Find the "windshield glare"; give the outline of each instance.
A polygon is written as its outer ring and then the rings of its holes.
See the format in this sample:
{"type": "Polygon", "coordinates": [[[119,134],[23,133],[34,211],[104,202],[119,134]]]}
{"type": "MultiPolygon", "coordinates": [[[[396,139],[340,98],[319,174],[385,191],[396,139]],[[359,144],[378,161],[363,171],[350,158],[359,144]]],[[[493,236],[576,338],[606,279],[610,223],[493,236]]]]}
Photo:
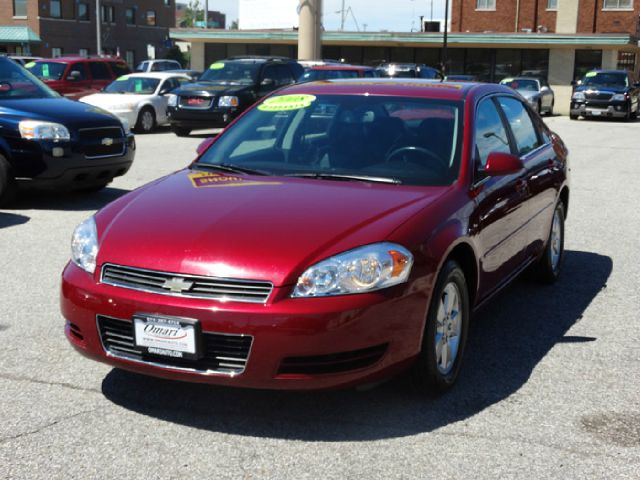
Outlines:
{"type": "Polygon", "coordinates": [[[312,174],[365,176],[398,180],[402,184],[431,186],[448,185],[458,177],[461,142],[461,103],[436,100],[401,97],[338,95],[285,95],[271,98],[280,100],[271,107],[267,102],[250,111],[221,137],[203,156],[198,162],[209,164],[232,164],[278,176],[312,174]]]}
{"type": "Polygon", "coordinates": [[[37,78],[22,67],[12,61],[0,61],[0,100],[11,99],[50,98],[56,98],[60,96],[49,88],[37,78]]]}
{"type": "Polygon", "coordinates": [[[624,88],[629,86],[628,83],[627,75],[620,73],[600,73],[590,72],[585,76],[581,85],[602,86],[620,87],[624,88]]]}
{"type": "Polygon", "coordinates": [[[331,79],[352,78],[358,78],[358,72],[353,70],[323,70],[319,69],[317,70],[310,70],[304,73],[300,79],[300,81],[304,81],[327,80],[331,79]]]}
{"type": "Polygon", "coordinates": [[[159,84],[160,80],[155,78],[133,77],[124,76],[116,80],[107,86],[104,90],[105,93],[128,93],[146,95],[153,94],[156,90],[159,84]]]}
{"type": "Polygon", "coordinates": [[[538,83],[534,80],[518,79],[520,80],[514,80],[506,82],[501,82],[502,84],[512,88],[512,89],[524,91],[533,91],[535,92],[539,90],[538,83]]]}
{"type": "Polygon", "coordinates": [[[259,65],[254,63],[242,62],[225,63],[221,62],[216,62],[210,66],[208,70],[203,73],[198,81],[205,81],[226,83],[253,84],[256,82],[259,65]]]}

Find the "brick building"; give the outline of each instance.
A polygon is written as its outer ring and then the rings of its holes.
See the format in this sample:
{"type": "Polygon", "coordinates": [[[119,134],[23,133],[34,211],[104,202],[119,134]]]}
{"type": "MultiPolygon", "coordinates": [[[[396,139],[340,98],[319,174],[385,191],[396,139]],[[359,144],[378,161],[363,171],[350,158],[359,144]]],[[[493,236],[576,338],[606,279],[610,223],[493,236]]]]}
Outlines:
{"type": "Polygon", "coordinates": [[[22,54],[29,54],[48,57],[72,54],[88,55],[97,53],[120,54],[131,65],[148,58],[162,57],[169,45],[169,29],[175,27],[175,0],[100,0],[100,19],[102,52],[97,52],[96,30],[96,0],[0,0],[0,52],[22,54]]]}

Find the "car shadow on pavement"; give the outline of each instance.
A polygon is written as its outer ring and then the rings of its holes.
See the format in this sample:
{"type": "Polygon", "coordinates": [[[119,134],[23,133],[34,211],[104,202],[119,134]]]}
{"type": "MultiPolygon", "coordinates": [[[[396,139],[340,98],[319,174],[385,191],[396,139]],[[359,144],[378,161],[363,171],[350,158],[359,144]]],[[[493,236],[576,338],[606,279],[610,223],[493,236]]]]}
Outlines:
{"type": "Polygon", "coordinates": [[[9,227],[19,225],[26,223],[30,220],[30,217],[22,215],[3,212],[0,212],[0,229],[9,227]]]}
{"type": "Polygon", "coordinates": [[[112,201],[129,192],[129,190],[107,187],[96,192],[52,192],[22,189],[18,194],[16,200],[9,205],[7,209],[14,210],[38,210],[43,209],[50,210],[73,211],[85,211],[96,210],[101,208],[112,201]]]}
{"type": "Polygon", "coordinates": [[[567,331],[582,318],[583,313],[606,284],[612,270],[612,258],[588,252],[567,250],[562,278],[553,286],[542,286],[525,278],[518,280],[475,316],[462,371],[455,388],[445,395],[435,398],[420,393],[414,386],[408,374],[396,378],[374,389],[366,391],[351,390],[308,393],[235,389],[162,380],[114,369],[103,379],[102,390],[106,398],[123,408],[166,421],[215,432],[245,436],[312,441],[360,441],[399,437],[432,431],[442,426],[466,419],[507,398],[526,384],[533,370],[557,343],[568,344],[562,348],[589,349],[597,339],[590,337],[566,336],[567,331]]]}

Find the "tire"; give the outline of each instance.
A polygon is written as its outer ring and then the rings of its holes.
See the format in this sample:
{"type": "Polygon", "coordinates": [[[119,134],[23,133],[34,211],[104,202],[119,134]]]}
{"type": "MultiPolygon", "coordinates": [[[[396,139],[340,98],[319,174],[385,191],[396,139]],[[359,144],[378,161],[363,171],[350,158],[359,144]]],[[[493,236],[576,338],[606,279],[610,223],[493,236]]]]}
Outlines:
{"type": "Polygon", "coordinates": [[[542,106],[540,99],[539,101],[538,99],[537,106],[537,113],[541,116],[543,115],[542,106]]]}
{"type": "Polygon", "coordinates": [[[103,183],[102,183],[82,188],[78,190],[79,192],[88,193],[94,193],[100,191],[106,187],[111,181],[103,183]]]}
{"type": "Polygon", "coordinates": [[[0,154],[0,208],[12,202],[16,195],[17,189],[17,184],[13,175],[12,170],[10,165],[4,156],[0,154]]]}
{"type": "Polygon", "coordinates": [[[422,344],[422,349],[413,371],[414,377],[420,388],[429,393],[434,394],[442,393],[453,386],[458,376],[461,366],[468,333],[470,310],[468,289],[464,273],[456,261],[448,261],[441,270],[435,286],[427,315],[422,344]],[[446,351],[450,357],[447,361],[444,356],[446,351]],[[457,316],[451,316],[453,312],[457,312],[457,316]],[[455,356],[452,361],[451,355],[455,356]]]}
{"type": "Polygon", "coordinates": [[[553,116],[554,104],[554,102],[552,102],[552,103],[547,113],[547,114],[549,117],[553,116]]]}
{"type": "Polygon", "coordinates": [[[555,208],[547,243],[541,258],[535,266],[534,271],[535,275],[541,282],[549,284],[554,283],[559,277],[564,256],[564,246],[565,228],[564,224],[565,214],[565,208],[563,202],[558,202],[555,208]]]}
{"type": "Polygon", "coordinates": [[[179,127],[172,127],[172,131],[179,137],[185,137],[189,135],[191,131],[191,129],[179,127]]]}
{"type": "Polygon", "coordinates": [[[569,115],[570,120],[576,120],[578,119],[578,115],[572,114],[569,115]]]}
{"type": "Polygon", "coordinates": [[[156,117],[154,109],[148,106],[142,108],[138,116],[135,128],[137,132],[142,133],[149,133],[155,130],[156,126],[156,117]]]}

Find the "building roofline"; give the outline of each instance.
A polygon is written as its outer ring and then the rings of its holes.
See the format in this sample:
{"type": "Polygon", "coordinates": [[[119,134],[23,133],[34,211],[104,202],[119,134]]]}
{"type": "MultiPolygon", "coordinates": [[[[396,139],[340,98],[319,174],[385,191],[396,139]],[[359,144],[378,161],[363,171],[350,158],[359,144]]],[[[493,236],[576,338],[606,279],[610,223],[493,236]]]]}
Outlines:
{"type": "MultiPolygon", "coordinates": [[[[627,34],[571,34],[537,33],[459,33],[453,32],[448,34],[448,44],[453,47],[476,46],[490,46],[548,48],[594,47],[609,48],[619,47],[638,48],[637,38],[627,34]]],[[[265,42],[289,44],[297,44],[298,32],[294,30],[233,30],[211,29],[187,29],[175,28],[170,30],[170,37],[176,40],[195,41],[219,43],[260,43],[265,42]]],[[[408,46],[441,46],[443,39],[443,33],[375,32],[346,32],[324,31],[322,38],[323,44],[358,45],[408,46]]]]}

